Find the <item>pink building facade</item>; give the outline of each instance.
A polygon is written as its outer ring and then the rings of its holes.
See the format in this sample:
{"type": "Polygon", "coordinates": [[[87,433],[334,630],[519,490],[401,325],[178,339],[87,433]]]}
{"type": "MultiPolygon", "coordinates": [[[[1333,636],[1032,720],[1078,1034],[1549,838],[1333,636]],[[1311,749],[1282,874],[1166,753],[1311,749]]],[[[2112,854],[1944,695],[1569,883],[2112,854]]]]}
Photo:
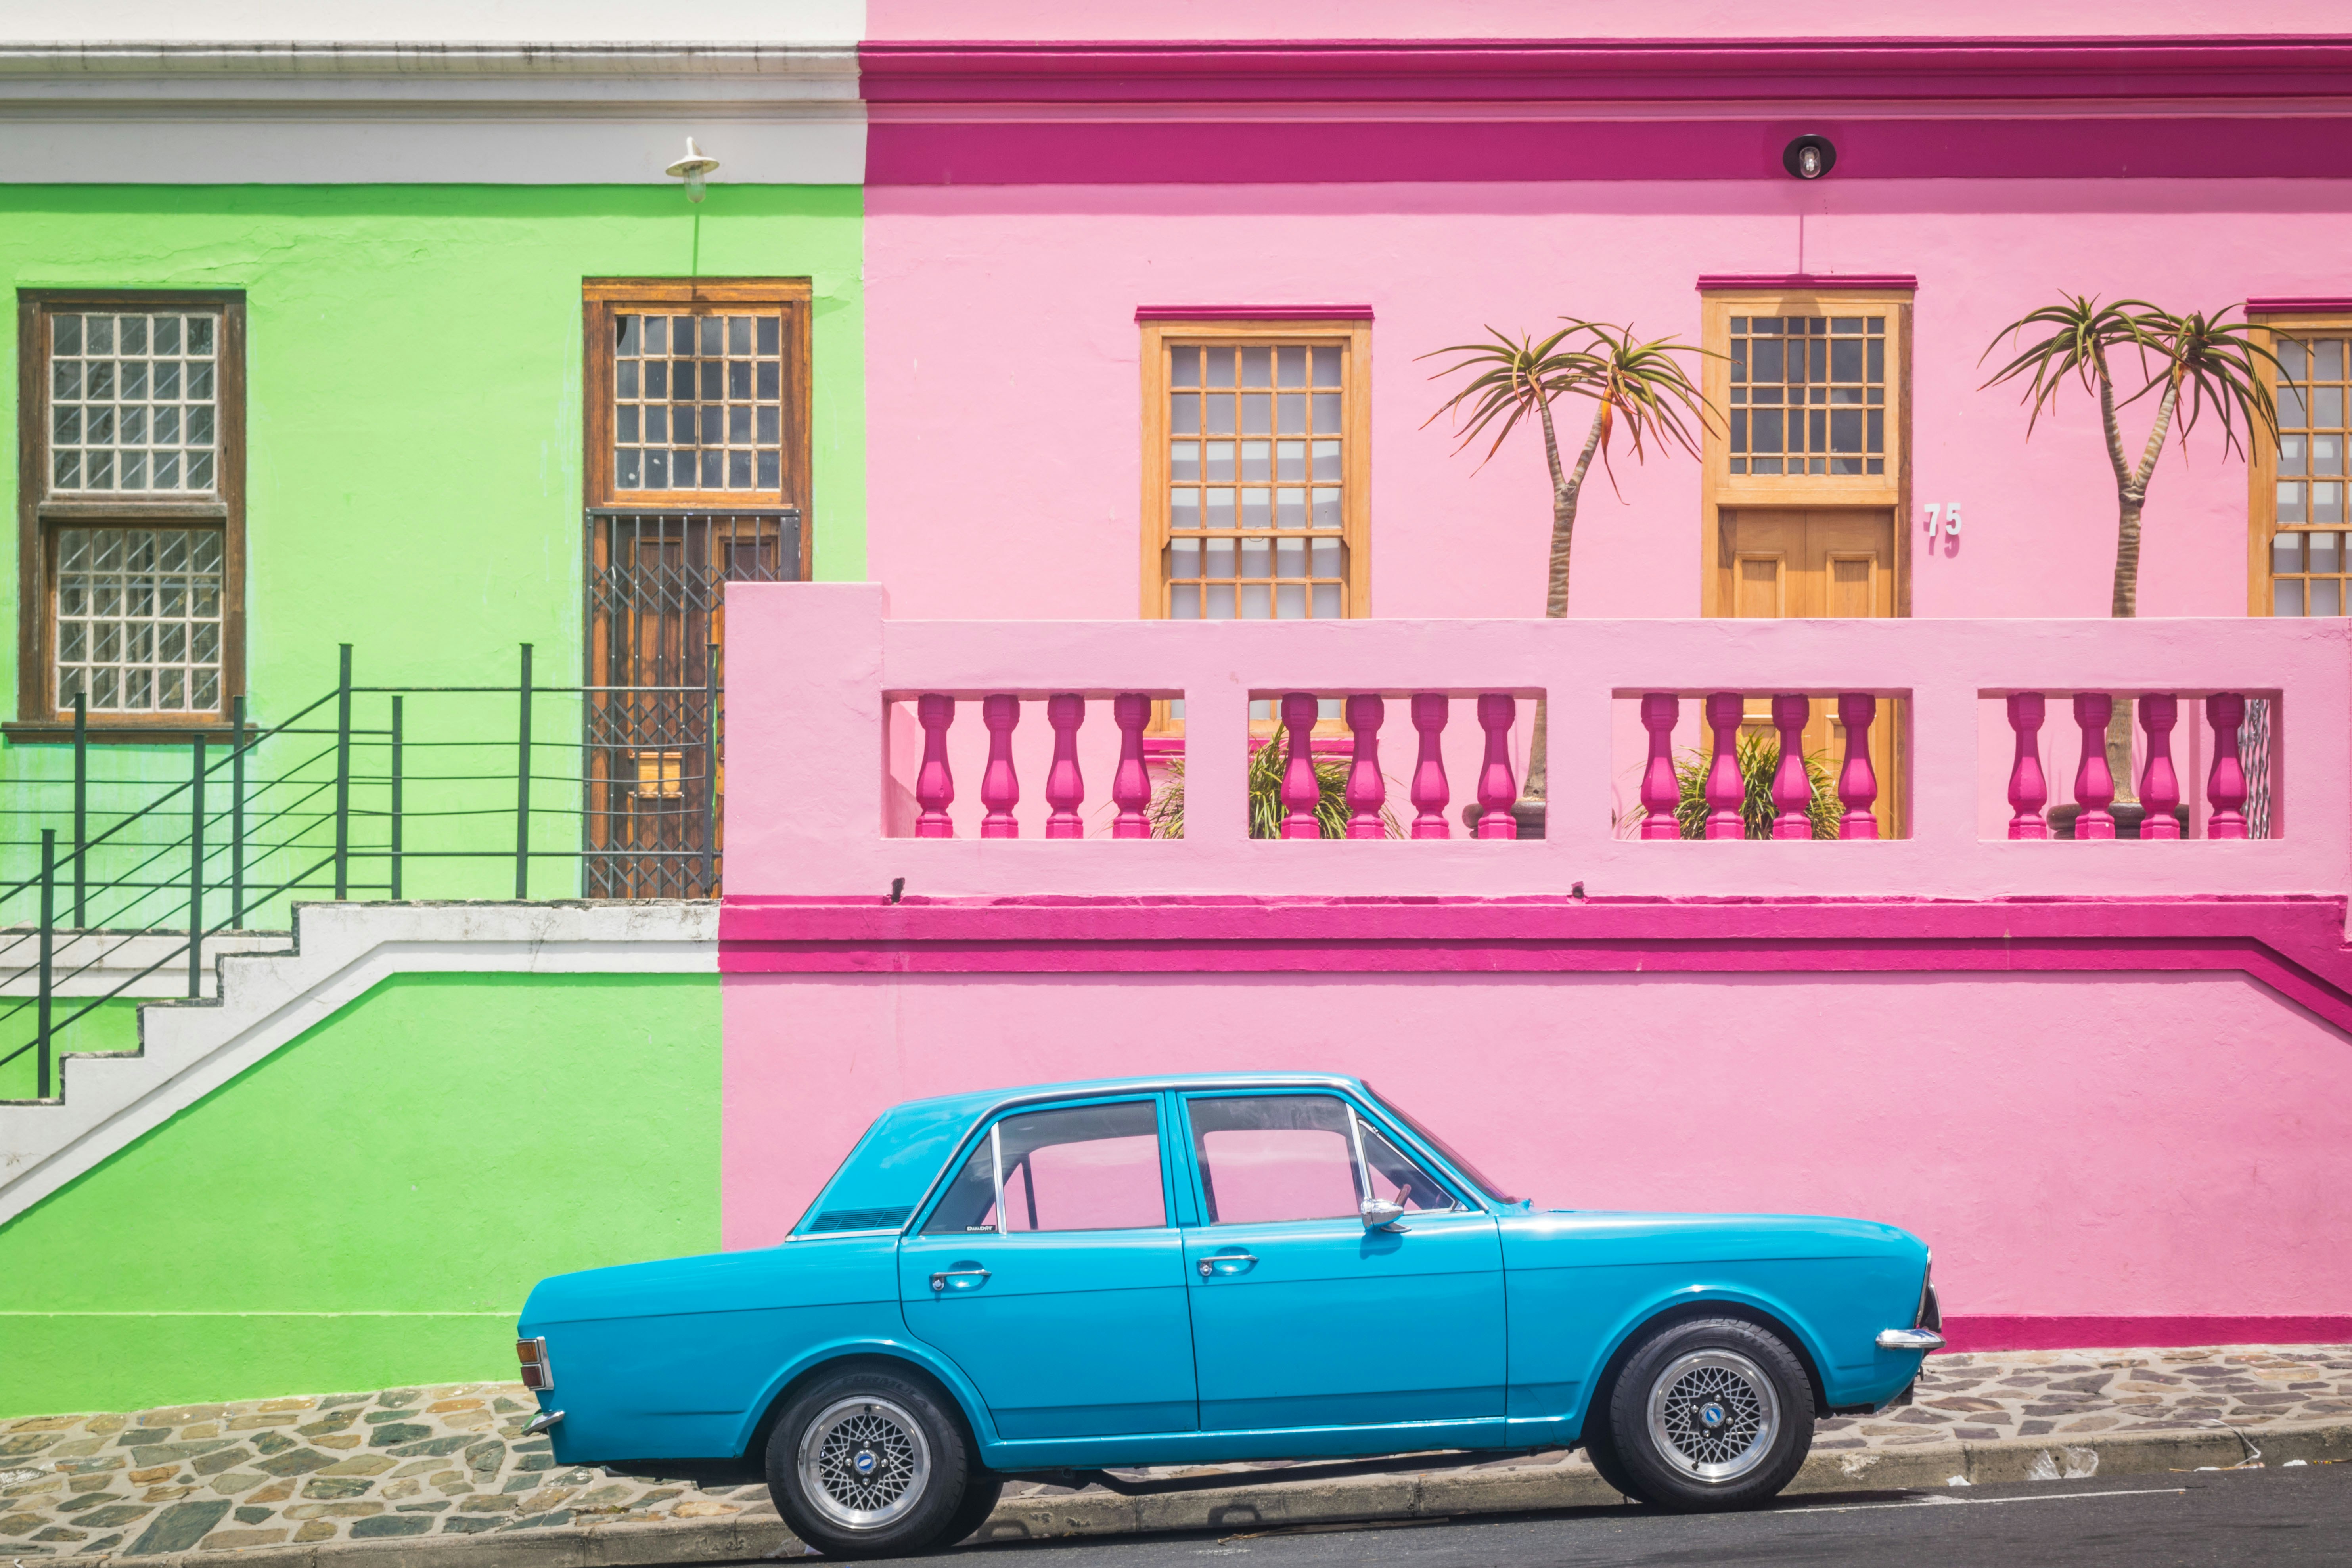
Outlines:
{"type": "MultiPolygon", "coordinates": [[[[730,592],[724,1231],[731,1247],[780,1238],[876,1110],[914,1095],[1115,1073],[1288,1068],[1361,1072],[1542,1206],[1861,1213],[1926,1237],[1960,1347],[2286,1341],[2352,1332],[2341,1194],[2352,1184],[2351,660],[2342,588],[2345,351],[2352,334],[2352,34],[2318,5],[2273,5],[2225,37],[2199,5],[2072,7],[2061,37],[2035,7],[1979,3],[1903,37],[1745,37],[1759,22],[1698,3],[1648,8],[1627,36],[1562,37],[1559,5],[1199,5],[1188,38],[1114,37],[1098,7],[875,1],[864,52],[869,584],[741,585],[730,592]],[[2283,429],[2228,450],[2211,412],[2156,468],[2134,621],[2107,616],[2117,502],[2092,398],[2071,394],[2034,427],[1987,355],[2004,325],[2068,292],[2248,311],[2303,357],[2278,387],[2283,429]],[[1538,442],[1459,452],[1433,354],[1493,329],[1542,334],[1569,315],[1696,348],[1722,437],[1596,470],[1580,506],[1569,617],[1542,619],[1551,508],[1538,442]],[[1723,745],[1797,696],[1841,773],[1839,839],[1666,839],[1676,762],[1705,770],[1712,694],[1723,745]],[[1247,769],[1286,708],[1350,775],[1360,841],[1252,838],[1247,769]],[[1800,443],[1746,400],[1805,331],[1855,346],[1871,444],[1800,443]],[[2122,795],[2184,806],[2182,837],[2099,840],[2108,704],[2129,700],[2136,731],[2122,795]],[[1549,725],[1542,837],[1487,837],[1526,779],[1538,697],[1549,725]],[[1181,759],[1182,837],[1133,837],[1181,759]],[[1783,151],[1805,135],[1834,149],[1823,178],[1792,178],[1783,151]]],[[[1581,437],[1590,405],[1562,404],[1563,440],[1581,437]]]]}

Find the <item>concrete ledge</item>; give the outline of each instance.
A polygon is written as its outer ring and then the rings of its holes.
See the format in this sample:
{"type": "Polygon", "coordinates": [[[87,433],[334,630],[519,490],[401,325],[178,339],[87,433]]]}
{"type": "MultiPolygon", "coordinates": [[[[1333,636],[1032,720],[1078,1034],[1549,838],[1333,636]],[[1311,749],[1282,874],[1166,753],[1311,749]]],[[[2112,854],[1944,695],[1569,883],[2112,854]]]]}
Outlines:
{"type": "MultiPolygon", "coordinates": [[[[1242,1531],[1314,1523],[1486,1515],[1616,1505],[1623,1502],[1579,1454],[1568,1460],[1475,1470],[1408,1473],[1285,1486],[1278,1483],[1131,1499],[1099,1490],[1006,1499],[974,1540],[1003,1541],[1208,1530],[1242,1531]]],[[[2094,1475],[2152,1475],[2241,1465],[2257,1449],[2263,1464],[2352,1461],[2352,1423],[2280,1431],[2173,1432],[2098,1436],[2068,1445],[2032,1440],[1925,1444],[1908,1449],[1815,1453],[1785,1495],[1947,1488],[1957,1476],[1973,1484],[2084,1479],[2094,1475]]],[[[778,1521],[756,1517],[475,1536],[435,1535],[394,1542],[333,1542],[313,1546],[177,1553],[138,1559],[157,1568],[194,1568],[233,1561],[244,1568],[643,1568],[652,1564],[740,1562],[811,1554],[778,1521]]]]}

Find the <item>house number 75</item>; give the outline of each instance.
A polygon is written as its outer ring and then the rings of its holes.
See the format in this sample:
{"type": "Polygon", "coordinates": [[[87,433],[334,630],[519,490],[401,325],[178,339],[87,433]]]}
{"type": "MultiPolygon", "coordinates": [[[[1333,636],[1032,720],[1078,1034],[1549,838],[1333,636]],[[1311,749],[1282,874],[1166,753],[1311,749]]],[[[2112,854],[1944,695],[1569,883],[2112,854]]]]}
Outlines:
{"type": "Polygon", "coordinates": [[[1931,540],[1937,536],[1939,529],[1939,510],[1941,514],[1941,531],[1957,538],[1962,528],[1961,504],[1958,502],[1948,503],[1929,503],[1925,506],[1926,530],[1931,540]]]}

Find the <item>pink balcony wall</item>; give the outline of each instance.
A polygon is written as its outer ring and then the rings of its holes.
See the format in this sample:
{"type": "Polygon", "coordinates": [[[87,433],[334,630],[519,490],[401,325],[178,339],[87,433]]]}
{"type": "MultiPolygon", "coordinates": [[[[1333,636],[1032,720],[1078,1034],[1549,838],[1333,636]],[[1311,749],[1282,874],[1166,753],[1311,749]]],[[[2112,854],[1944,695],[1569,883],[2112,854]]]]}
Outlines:
{"type": "MultiPolygon", "coordinates": [[[[2173,1342],[2352,1331],[2334,1196],[2352,1175],[2352,974],[2343,892],[2352,876],[2352,757],[2339,716],[2352,707],[2352,624],[2340,621],[1364,622],[1316,625],[886,621],[877,587],[778,584],[731,592],[730,889],[720,941],[726,1015],[725,1229],[732,1247],[779,1238],[875,1111],[908,1096],[1126,1072],[1300,1068],[1362,1072],[1544,1205],[1850,1212],[1896,1221],[1930,1239],[1963,1343],[2173,1342]],[[1454,731],[1473,734],[1472,693],[1548,690],[1552,705],[1551,825],[1543,841],[1279,843],[1244,837],[1241,767],[1254,692],[1454,691],[1454,731]],[[1622,709],[1643,692],[1771,691],[1856,689],[1907,699],[1913,836],[1882,843],[1632,842],[1622,837],[1622,709]],[[1985,805],[2005,784],[2010,740],[1984,714],[2015,690],[2259,691],[2280,703],[2277,839],[2164,844],[2012,844],[1985,805]],[[1180,843],[977,839],[978,701],[959,720],[959,838],[893,838],[894,700],[1064,690],[1181,692],[1187,697],[1192,819],[1180,843]]],[[[2070,776],[2075,740],[2056,700],[2042,751],[2053,782],[2070,776]]],[[[1024,813],[1043,792],[1043,722],[1020,752],[1024,813]]],[[[1108,767],[1087,763],[1090,815],[1108,790],[1108,767]]],[[[2205,755],[2175,744],[2192,800],[2205,755]]],[[[2185,700],[2179,743],[2202,722],[2185,700]]]]}

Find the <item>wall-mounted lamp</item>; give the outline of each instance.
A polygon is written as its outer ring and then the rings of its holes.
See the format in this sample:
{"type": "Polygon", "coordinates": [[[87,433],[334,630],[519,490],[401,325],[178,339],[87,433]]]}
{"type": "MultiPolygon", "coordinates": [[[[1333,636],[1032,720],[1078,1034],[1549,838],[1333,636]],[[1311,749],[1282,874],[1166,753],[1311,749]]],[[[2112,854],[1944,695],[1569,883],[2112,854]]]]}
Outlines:
{"type": "Polygon", "coordinates": [[[1811,181],[1824,177],[1834,166],[1838,153],[1833,143],[1824,136],[1811,134],[1793,139],[1784,150],[1783,160],[1784,167],[1790,175],[1801,181],[1811,181]]]}
{"type": "Polygon", "coordinates": [[[686,156],[667,166],[665,172],[670,177],[683,180],[688,201],[698,204],[704,199],[707,178],[719,168],[719,161],[700,153],[692,136],[688,136],[686,156]]]}

